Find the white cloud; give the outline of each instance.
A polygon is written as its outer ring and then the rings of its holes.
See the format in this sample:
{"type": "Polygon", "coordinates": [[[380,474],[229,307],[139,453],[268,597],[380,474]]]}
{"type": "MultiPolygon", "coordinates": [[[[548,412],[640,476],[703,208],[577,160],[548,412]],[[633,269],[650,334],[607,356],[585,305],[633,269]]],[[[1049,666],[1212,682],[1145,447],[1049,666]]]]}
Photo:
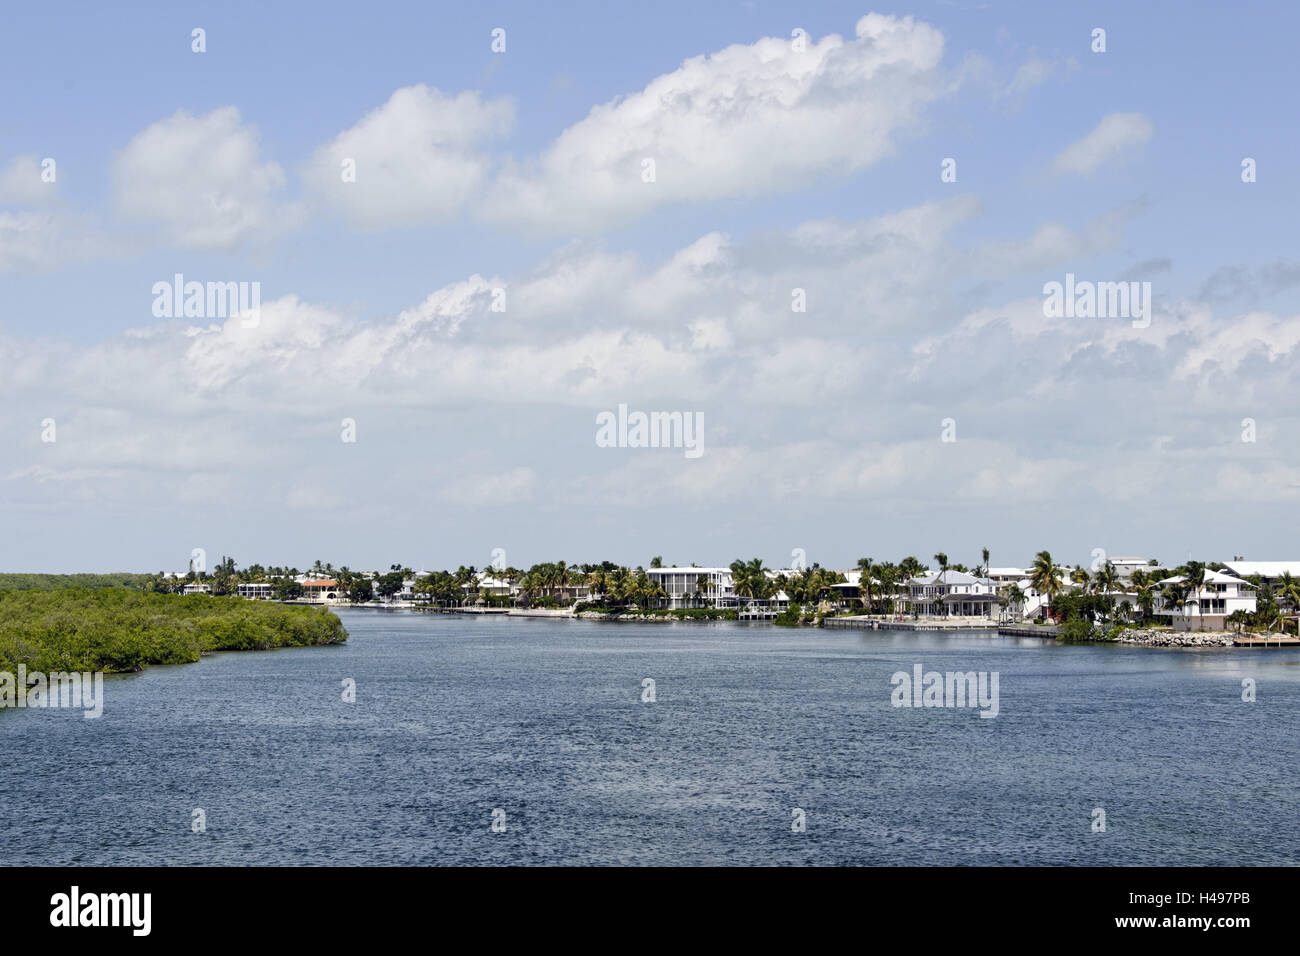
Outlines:
{"type": "Polygon", "coordinates": [[[64,231],[59,218],[54,213],[29,211],[14,213],[0,212],[0,271],[24,271],[51,267],[63,259],[64,231]]]}
{"type": "Polygon", "coordinates": [[[1046,82],[1058,73],[1062,66],[1061,62],[1043,59],[1032,52],[1016,71],[1012,78],[1003,89],[999,90],[995,96],[995,100],[1016,100],[1024,97],[1027,93],[1046,82]]]}
{"type": "Polygon", "coordinates": [[[390,519],[403,508],[458,522],[520,502],[551,516],[604,507],[645,515],[670,500],[671,511],[779,515],[803,508],[857,515],[866,500],[897,521],[976,501],[986,515],[1005,504],[1059,506],[1070,515],[1091,513],[1081,502],[1129,500],[1156,486],[1169,508],[1239,489],[1256,447],[1276,461],[1260,495],[1293,499],[1295,453],[1275,441],[1296,419],[1275,397],[1295,393],[1300,317],[1262,312],[1219,314],[1204,304],[1159,304],[1148,330],[1120,321],[1046,319],[1040,298],[1021,287],[1002,300],[958,308],[953,289],[976,281],[1057,266],[1109,249],[1122,231],[1123,217],[1034,229],[1024,238],[960,245],[952,235],[979,210],[967,199],[908,208],[862,222],[817,221],[736,241],[711,232],[652,263],[590,243],[568,244],[519,276],[470,277],[448,284],[395,315],[369,320],[289,295],[262,304],[260,325],[169,322],[86,345],[0,338],[0,398],[13,412],[0,437],[13,451],[6,471],[8,500],[52,507],[63,500],[109,501],[134,514],[160,499],[273,510],[347,501],[339,520],[390,519]],[[623,402],[633,407],[703,413],[705,456],[689,461],[677,450],[596,448],[593,414],[623,402]],[[48,415],[59,420],[58,445],[41,445],[34,424],[48,415]],[[1262,422],[1259,446],[1239,442],[1239,421],[1248,414],[1262,422]],[[797,278],[808,286],[808,313],[790,312],[790,287],[797,278]],[[360,423],[356,445],[339,441],[343,416],[360,423]],[[958,442],[940,442],[941,420],[956,418],[958,442]],[[506,313],[491,311],[493,288],[510,295],[506,313]]]}
{"type": "Polygon", "coordinates": [[[790,191],[825,173],[847,173],[868,167],[892,152],[894,135],[916,123],[925,105],[944,93],[939,68],[945,40],[937,29],[913,19],[870,14],[859,20],[851,40],[832,34],[796,53],[790,38],[768,38],[689,59],[676,70],[653,79],[643,90],[595,107],[586,118],[564,131],[536,161],[508,166],[499,176],[485,212],[489,218],[541,227],[592,228],[628,220],[671,203],[790,191]],[[644,159],[655,160],[655,182],[642,181],[644,159]]]}
{"type": "Polygon", "coordinates": [[[114,195],[119,211],[127,217],[161,227],[166,240],[187,248],[225,249],[245,241],[269,238],[293,227],[300,220],[298,209],[282,200],[286,179],[279,164],[262,159],[257,129],[242,122],[239,111],[231,105],[197,117],[184,109],[136,134],[118,157],[113,166],[114,195]]]}
{"type": "MultiPolygon", "coordinates": [[[[10,209],[0,209],[0,272],[36,272],[52,269],[67,262],[102,254],[113,249],[91,227],[82,215],[70,210],[62,201],[58,181],[46,182],[41,159],[33,155],[17,156],[0,170],[0,205],[10,209]]],[[[59,167],[55,166],[51,170],[57,175],[59,167]]]]}
{"type": "Polygon", "coordinates": [[[484,101],[477,92],[465,92],[452,96],[422,84],[396,90],[386,102],[316,151],[304,177],[322,202],[341,211],[355,226],[374,228],[441,222],[455,217],[464,205],[474,200],[485,179],[491,159],[475,148],[482,140],[508,132],[513,121],[514,107],[510,100],[484,101]],[[344,181],[345,166],[355,171],[355,181],[344,181]]]}
{"type": "Polygon", "coordinates": [[[1057,155],[1053,164],[1057,171],[1087,174],[1126,150],[1132,149],[1150,140],[1154,132],[1154,128],[1149,119],[1140,113],[1113,113],[1104,117],[1093,130],[1081,139],[1070,145],[1057,155]]]}
{"type": "MultiPolygon", "coordinates": [[[[0,170],[0,204],[12,204],[30,206],[46,204],[55,200],[58,194],[57,181],[47,182],[43,177],[42,161],[34,155],[17,156],[4,168],[0,170]]],[[[54,169],[57,178],[57,164],[54,169]]]]}

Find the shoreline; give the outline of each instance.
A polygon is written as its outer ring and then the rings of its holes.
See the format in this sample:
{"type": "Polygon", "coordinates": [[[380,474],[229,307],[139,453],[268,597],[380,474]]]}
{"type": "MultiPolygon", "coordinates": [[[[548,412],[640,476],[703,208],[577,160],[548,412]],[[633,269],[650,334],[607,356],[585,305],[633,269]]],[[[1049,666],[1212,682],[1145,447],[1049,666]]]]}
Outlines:
{"type": "MultiPolygon", "coordinates": [[[[1224,631],[1191,632],[1130,628],[1114,639],[1103,638],[1069,642],[1061,639],[1061,629],[1056,626],[965,622],[949,624],[919,620],[895,621],[847,617],[827,617],[818,625],[794,625],[793,629],[865,630],[907,632],[986,633],[994,630],[1000,636],[1029,636],[1064,644],[1119,645],[1179,650],[1184,649],[1265,647],[1274,649],[1300,646],[1300,641],[1256,638],[1224,631]]],[[[439,608],[366,604],[334,604],[325,606],[331,609],[399,611],[456,615],[487,615],[500,617],[597,621],[615,623],[671,623],[714,624],[721,623],[750,624],[755,622],[746,619],[645,613],[616,614],[592,611],[574,612],[570,609],[526,608],[439,608]]],[[[778,627],[770,618],[759,622],[778,627]]]]}

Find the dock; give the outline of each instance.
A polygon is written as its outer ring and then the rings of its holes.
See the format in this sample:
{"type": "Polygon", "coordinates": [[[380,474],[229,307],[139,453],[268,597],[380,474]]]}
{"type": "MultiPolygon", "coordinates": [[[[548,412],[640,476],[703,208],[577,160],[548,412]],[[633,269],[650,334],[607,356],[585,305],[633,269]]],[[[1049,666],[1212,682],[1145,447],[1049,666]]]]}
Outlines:
{"type": "Polygon", "coordinates": [[[946,620],[942,618],[928,618],[901,620],[863,616],[839,616],[837,617],[824,617],[821,622],[823,627],[830,628],[912,631],[988,631],[998,628],[996,621],[986,620],[946,620]]]}
{"type": "Polygon", "coordinates": [[[1268,636],[1260,637],[1238,636],[1233,638],[1233,645],[1241,647],[1300,647],[1300,637],[1288,636],[1268,636]]]}

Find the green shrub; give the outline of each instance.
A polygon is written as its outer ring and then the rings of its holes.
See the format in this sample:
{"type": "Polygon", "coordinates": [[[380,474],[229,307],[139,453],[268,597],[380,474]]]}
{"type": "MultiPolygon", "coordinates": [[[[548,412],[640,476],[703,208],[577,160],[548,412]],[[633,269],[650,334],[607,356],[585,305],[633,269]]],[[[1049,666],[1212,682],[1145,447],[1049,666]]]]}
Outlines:
{"type": "Polygon", "coordinates": [[[1092,624],[1080,618],[1073,618],[1062,626],[1060,634],[1061,639],[1068,642],[1077,642],[1091,640],[1092,624]]]}
{"type": "Polygon", "coordinates": [[[276,647],[341,643],[348,637],[340,619],[324,608],[246,601],[236,597],[181,596],[113,588],[96,589],[72,588],[57,590],[0,591],[0,671],[14,672],[20,662],[30,671],[90,671],[121,672],[138,670],[148,665],[193,662],[205,651],[266,649],[276,647]]]}

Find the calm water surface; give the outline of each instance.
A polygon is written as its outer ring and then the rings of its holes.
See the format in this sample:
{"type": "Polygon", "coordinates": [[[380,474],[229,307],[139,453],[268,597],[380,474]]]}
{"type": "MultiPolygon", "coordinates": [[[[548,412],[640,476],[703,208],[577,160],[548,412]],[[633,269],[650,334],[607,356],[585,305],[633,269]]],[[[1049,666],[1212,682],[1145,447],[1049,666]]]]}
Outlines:
{"type": "Polygon", "coordinates": [[[106,679],[103,718],[58,711],[0,711],[0,862],[7,864],[1182,864],[1295,863],[1300,857],[1300,652],[1072,647],[995,635],[795,630],[759,625],[625,624],[344,610],[347,646],[215,655],[196,663],[106,679]],[[889,677],[918,663],[927,670],[999,672],[1000,715],[982,720],[974,709],[894,709],[889,677]],[[1091,832],[1093,808],[1106,810],[1107,833],[1091,832]],[[1240,700],[1244,677],[1257,681],[1257,702],[1240,700]],[[341,701],[344,678],[357,681],[357,703],[341,701]],[[807,833],[790,830],[795,807],[807,812],[807,833]],[[191,832],[193,809],[206,810],[207,832],[191,832]],[[645,677],[656,680],[656,703],[640,701],[645,677]],[[506,811],[506,833],[490,831],[495,807],[506,811]]]}

